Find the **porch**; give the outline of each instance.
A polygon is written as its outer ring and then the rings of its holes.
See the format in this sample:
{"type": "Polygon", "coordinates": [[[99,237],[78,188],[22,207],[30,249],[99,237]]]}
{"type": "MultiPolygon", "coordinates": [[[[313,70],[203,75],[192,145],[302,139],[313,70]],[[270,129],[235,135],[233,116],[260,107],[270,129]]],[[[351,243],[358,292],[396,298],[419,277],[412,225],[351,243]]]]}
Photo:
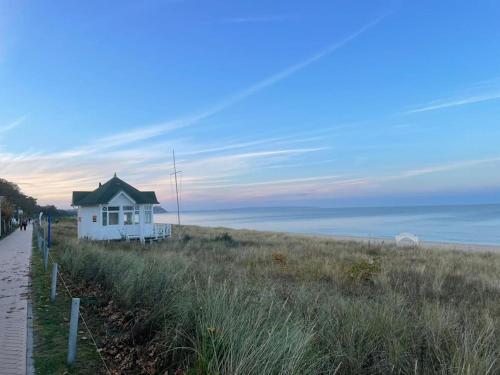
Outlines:
{"type": "Polygon", "coordinates": [[[171,236],[171,224],[164,224],[156,223],[152,225],[150,230],[144,230],[143,228],[143,233],[141,234],[141,229],[140,225],[128,225],[123,227],[121,233],[122,239],[127,241],[134,240],[141,240],[141,235],[143,236],[145,242],[150,242],[162,240],[167,238],[171,236]]]}

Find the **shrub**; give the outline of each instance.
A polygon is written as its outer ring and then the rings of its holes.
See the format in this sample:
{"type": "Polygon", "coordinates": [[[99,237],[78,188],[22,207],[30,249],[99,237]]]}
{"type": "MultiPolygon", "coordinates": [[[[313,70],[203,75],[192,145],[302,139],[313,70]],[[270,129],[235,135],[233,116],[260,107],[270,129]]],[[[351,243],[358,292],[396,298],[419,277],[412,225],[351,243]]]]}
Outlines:
{"type": "Polygon", "coordinates": [[[277,263],[281,265],[285,265],[286,263],[286,256],[284,254],[280,253],[273,253],[272,256],[273,260],[277,263]]]}
{"type": "Polygon", "coordinates": [[[225,232],[216,236],[215,235],[214,241],[222,242],[226,244],[226,245],[233,246],[237,244],[237,240],[236,242],[233,237],[227,232],[225,232]]]}
{"type": "Polygon", "coordinates": [[[379,274],[381,270],[380,264],[378,260],[367,260],[363,259],[358,261],[348,268],[346,272],[350,279],[353,281],[363,282],[368,283],[372,283],[375,276],[379,274]]]}

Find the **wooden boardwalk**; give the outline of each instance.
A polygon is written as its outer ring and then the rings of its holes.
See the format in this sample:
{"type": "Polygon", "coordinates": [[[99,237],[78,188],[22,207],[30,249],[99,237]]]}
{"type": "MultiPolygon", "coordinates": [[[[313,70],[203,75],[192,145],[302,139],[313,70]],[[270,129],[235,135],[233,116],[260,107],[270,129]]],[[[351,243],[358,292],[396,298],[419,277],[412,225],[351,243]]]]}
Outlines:
{"type": "Polygon", "coordinates": [[[0,375],[25,375],[27,364],[27,314],[29,274],[32,240],[32,229],[31,224],[26,231],[17,231],[0,241],[0,375]]]}

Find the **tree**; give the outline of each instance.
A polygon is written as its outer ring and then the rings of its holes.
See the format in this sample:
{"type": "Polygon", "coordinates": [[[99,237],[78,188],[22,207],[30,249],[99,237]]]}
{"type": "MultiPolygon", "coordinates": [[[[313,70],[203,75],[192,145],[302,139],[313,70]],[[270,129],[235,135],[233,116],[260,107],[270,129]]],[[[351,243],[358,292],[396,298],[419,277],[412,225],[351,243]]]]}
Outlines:
{"type": "Polygon", "coordinates": [[[15,214],[15,209],[14,207],[7,197],[3,197],[1,201],[0,207],[1,213],[1,223],[0,221],[1,230],[0,232],[2,235],[10,231],[11,227],[10,223],[15,214]]]}
{"type": "Polygon", "coordinates": [[[2,220],[5,225],[11,221],[10,219],[16,216],[17,210],[20,209],[23,211],[23,216],[33,217],[42,211],[45,216],[51,215],[53,217],[58,217],[71,215],[71,212],[58,209],[53,205],[41,206],[37,205],[36,199],[21,192],[21,191],[18,185],[1,178],[0,179],[0,196],[4,196],[4,201],[2,204],[2,220]]]}
{"type": "Polygon", "coordinates": [[[21,191],[17,184],[8,181],[4,179],[0,178],[0,196],[4,196],[16,209],[19,208],[23,210],[24,214],[29,216],[33,215],[37,212],[37,208],[36,199],[21,192],[21,191]]]}
{"type": "Polygon", "coordinates": [[[43,212],[44,216],[48,216],[49,215],[54,218],[55,217],[69,216],[70,215],[68,211],[64,210],[58,209],[53,205],[48,205],[46,206],[38,206],[40,212],[43,212]]]}

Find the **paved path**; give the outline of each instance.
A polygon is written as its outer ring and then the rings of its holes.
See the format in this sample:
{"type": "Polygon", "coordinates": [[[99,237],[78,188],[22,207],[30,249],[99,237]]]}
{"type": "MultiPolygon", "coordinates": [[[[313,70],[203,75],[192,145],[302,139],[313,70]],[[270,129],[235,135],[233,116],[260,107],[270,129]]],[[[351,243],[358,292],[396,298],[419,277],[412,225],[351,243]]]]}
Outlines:
{"type": "Polygon", "coordinates": [[[31,224],[26,231],[17,231],[0,241],[0,375],[26,375],[27,332],[27,299],[32,236],[31,224]]]}

